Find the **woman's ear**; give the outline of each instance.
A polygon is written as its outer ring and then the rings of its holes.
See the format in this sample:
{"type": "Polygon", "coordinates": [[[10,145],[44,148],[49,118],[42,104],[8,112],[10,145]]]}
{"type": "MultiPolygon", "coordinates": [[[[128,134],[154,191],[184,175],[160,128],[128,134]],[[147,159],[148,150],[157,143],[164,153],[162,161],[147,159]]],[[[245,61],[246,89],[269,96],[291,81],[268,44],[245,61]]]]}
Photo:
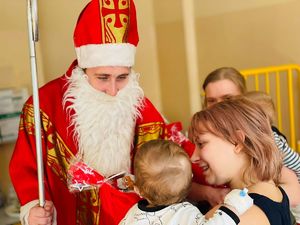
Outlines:
{"type": "Polygon", "coordinates": [[[241,130],[237,130],[236,133],[238,137],[238,139],[241,141],[238,143],[236,143],[234,150],[236,153],[242,152],[240,151],[243,149],[243,145],[242,144],[245,140],[245,135],[243,131],[241,130]]]}
{"type": "Polygon", "coordinates": [[[239,143],[235,145],[234,152],[236,153],[240,153],[243,148],[243,146],[239,143]]]}

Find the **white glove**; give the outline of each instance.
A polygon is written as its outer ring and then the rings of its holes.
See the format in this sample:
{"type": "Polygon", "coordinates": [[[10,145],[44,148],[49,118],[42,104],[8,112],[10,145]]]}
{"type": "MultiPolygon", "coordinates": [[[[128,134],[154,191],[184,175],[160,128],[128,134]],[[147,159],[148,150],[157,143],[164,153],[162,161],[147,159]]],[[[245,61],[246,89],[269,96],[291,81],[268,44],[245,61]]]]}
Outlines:
{"type": "Polygon", "coordinates": [[[235,208],[239,215],[243,214],[246,211],[253,205],[253,199],[246,193],[248,193],[248,189],[244,188],[243,190],[238,189],[234,189],[225,196],[224,202],[225,206],[228,205],[235,208]]]}

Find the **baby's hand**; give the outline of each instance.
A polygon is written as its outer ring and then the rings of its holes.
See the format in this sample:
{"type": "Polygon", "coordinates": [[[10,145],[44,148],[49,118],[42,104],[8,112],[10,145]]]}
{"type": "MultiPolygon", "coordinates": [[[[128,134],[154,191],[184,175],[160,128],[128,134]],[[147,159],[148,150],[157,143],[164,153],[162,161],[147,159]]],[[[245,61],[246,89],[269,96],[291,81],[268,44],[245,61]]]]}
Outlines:
{"type": "Polygon", "coordinates": [[[237,211],[238,215],[240,215],[242,214],[250,208],[253,204],[253,199],[247,194],[248,190],[245,188],[242,190],[238,189],[234,189],[226,195],[224,200],[224,204],[232,207],[237,211]]]}
{"type": "Polygon", "coordinates": [[[121,177],[122,178],[117,179],[117,184],[118,188],[124,191],[133,191],[134,187],[134,175],[126,173],[125,176],[121,177]]]}

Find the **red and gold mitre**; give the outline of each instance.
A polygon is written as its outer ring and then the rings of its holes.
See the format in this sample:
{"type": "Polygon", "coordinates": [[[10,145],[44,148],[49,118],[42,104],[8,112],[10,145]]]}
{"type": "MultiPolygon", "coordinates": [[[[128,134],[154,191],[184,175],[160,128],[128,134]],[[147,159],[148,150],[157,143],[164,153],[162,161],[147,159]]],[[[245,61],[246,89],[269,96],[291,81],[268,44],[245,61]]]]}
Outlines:
{"type": "Polygon", "coordinates": [[[126,66],[130,67],[134,65],[136,47],[139,40],[137,28],[136,13],[135,6],[133,0],[91,0],[83,10],[80,15],[77,22],[74,33],[74,41],[78,63],[81,68],[87,68],[101,66],[126,66]]]}

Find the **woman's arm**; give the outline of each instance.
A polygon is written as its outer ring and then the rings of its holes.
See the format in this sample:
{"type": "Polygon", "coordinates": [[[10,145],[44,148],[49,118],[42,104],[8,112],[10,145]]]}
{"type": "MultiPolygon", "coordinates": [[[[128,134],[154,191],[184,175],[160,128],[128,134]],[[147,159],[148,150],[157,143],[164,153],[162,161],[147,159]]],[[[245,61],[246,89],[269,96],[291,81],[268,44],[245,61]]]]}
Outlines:
{"type": "Polygon", "coordinates": [[[280,185],[284,190],[287,194],[289,198],[290,204],[290,205],[294,206],[300,204],[300,185],[298,182],[298,180],[296,174],[291,170],[284,166],[281,172],[280,185]]]}

